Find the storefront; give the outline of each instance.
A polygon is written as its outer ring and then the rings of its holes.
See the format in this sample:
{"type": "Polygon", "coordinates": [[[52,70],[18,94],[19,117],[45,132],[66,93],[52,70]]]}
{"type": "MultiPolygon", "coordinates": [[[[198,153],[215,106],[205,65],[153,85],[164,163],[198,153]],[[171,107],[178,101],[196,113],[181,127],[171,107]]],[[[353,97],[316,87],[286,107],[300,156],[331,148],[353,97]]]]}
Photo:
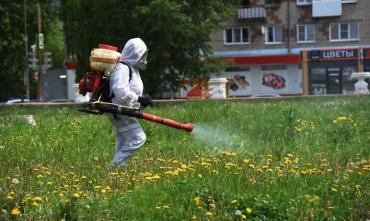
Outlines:
{"type": "Polygon", "coordinates": [[[234,57],[228,58],[235,65],[227,70],[220,76],[229,78],[229,96],[234,97],[258,95],[302,95],[303,91],[302,82],[302,73],[300,67],[300,59],[299,54],[293,54],[289,55],[281,55],[259,56],[234,57]]]}
{"type": "Polygon", "coordinates": [[[327,50],[315,50],[302,52],[303,54],[303,72],[305,88],[305,94],[319,95],[334,94],[353,94],[354,90],[354,85],[356,81],[351,78],[352,73],[357,72],[359,68],[360,53],[359,49],[329,49],[327,50]]]}

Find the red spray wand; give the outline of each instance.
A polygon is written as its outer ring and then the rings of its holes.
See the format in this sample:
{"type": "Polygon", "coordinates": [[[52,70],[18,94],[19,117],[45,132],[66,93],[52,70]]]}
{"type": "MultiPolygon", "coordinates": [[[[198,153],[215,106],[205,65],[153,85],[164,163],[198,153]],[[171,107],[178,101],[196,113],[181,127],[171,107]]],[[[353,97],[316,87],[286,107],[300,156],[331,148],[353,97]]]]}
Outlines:
{"type": "Polygon", "coordinates": [[[190,133],[193,129],[193,124],[191,123],[185,123],[187,124],[182,123],[169,119],[164,118],[146,113],[145,114],[142,110],[124,106],[115,104],[97,101],[98,102],[91,102],[87,105],[88,109],[81,110],[81,111],[95,114],[109,113],[116,114],[120,114],[133,117],[141,118],[149,121],[158,123],[175,128],[184,130],[190,133]],[[100,111],[98,112],[94,111],[94,109],[100,111]]]}

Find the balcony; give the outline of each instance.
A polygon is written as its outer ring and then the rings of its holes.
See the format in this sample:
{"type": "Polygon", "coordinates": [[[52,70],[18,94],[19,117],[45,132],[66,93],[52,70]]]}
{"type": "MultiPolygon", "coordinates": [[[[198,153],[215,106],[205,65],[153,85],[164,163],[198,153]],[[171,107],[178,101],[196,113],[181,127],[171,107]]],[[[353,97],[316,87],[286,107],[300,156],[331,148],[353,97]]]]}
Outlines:
{"type": "Polygon", "coordinates": [[[250,21],[257,20],[261,20],[266,18],[266,11],[264,7],[262,6],[257,6],[253,7],[247,7],[239,8],[238,11],[238,19],[241,20],[246,20],[250,21]]]}

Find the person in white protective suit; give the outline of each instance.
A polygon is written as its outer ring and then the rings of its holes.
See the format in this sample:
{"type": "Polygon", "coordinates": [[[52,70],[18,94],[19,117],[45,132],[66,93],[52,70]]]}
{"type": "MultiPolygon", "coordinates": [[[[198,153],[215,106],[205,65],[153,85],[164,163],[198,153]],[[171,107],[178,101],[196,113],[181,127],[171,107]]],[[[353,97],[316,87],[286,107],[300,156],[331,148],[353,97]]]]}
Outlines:
{"type": "MultiPolygon", "coordinates": [[[[113,71],[110,78],[110,84],[111,94],[113,94],[112,103],[133,107],[137,104],[140,104],[142,109],[153,103],[149,96],[143,96],[143,83],[140,76],[139,70],[143,70],[146,69],[148,49],[144,42],[139,38],[135,38],[128,41],[123,48],[120,60],[113,71]]],[[[127,165],[128,159],[146,142],[146,136],[137,118],[122,115],[108,116],[116,133],[115,138],[116,143],[114,157],[111,165],[113,168],[127,165]]]]}

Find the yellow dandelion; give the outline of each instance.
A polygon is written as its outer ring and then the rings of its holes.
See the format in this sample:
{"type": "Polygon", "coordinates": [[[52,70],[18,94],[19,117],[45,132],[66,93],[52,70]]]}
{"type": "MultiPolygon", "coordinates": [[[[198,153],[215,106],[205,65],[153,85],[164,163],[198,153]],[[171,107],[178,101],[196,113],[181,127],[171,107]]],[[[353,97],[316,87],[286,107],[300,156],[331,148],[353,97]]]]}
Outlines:
{"type": "Polygon", "coordinates": [[[206,216],[210,216],[209,217],[213,216],[213,213],[211,212],[206,212],[206,216]]]}
{"type": "Polygon", "coordinates": [[[359,184],[355,185],[355,187],[357,191],[361,191],[361,187],[362,189],[361,185],[357,185],[359,184]]]}
{"type": "Polygon", "coordinates": [[[247,218],[246,215],[242,214],[241,217],[242,219],[246,219],[247,218]]]}
{"type": "Polygon", "coordinates": [[[201,178],[203,177],[202,174],[198,174],[198,177],[201,178]]]}
{"type": "Polygon", "coordinates": [[[41,206],[39,205],[41,204],[35,201],[33,201],[32,204],[33,206],[37,207],[41,206]]]}
{"type": "Polygon", "coordinates": [[[13,208],[11,211],[11,214],[17,216],[21,214],[21,210],[20,212],[19,208],[15,207],[17,208],[13,208]]]}
{"type": "Polygon", "coordinates": [[[197,218],[196,214],[195,216],[194,214],[192,217],[192,220],[196,220],[197,218]]]}
{"type": "Polygon", "coordinates": [[[338,192],[338,190],[334,188],[332,188],[330,189],[334,192],[338,192]]]}
{"type": "Polygon", "coordinates": [[[252,212],[252,209],[248,207],[247,207],[245,211],[249,214],[253,213],[252,212]]]}
{"type": "Polygon", "coordinates": [[[231,201],[231,204],[237,204],[238,202],[238,201],[234,199],[234,200],[231,201]]]}
{"type": "Polygon", "coordinates": [[[35,197],[34,198],[33,196],[32,201],[41,202],[42,202],[42,198],[38,196],[35,197]]]}
{"type": "Polygon", "coordinates": [[[75,193],[73,193],[73,197],[78,198],[82,197],[81,196],[81,194],[77,192],[75,193]]]}
{"type": "Polygon", "coordinates": [[[216,209],[216,205],[213,203],[209,204],[210,207],[214,209],[215,207],[216,209]]]}
{"type": "Polygon", "coordinates": [[[199,196],[198,196],[194,198],[194,203],[195,201],[196,206],[201,206],[201,200],[199,196]]]}
{"type": "Polygon", "coordinates": [[[15,198],[11,195],[7,195],[6,199],[10,200],[14,200],[15,198]]]}
{"type": "Polygon", "coordinates": [[[351,119],[344,116],[339,116],[335,119],[338,121],[344,121],[348,119],[348,120],[351,119]]]}

